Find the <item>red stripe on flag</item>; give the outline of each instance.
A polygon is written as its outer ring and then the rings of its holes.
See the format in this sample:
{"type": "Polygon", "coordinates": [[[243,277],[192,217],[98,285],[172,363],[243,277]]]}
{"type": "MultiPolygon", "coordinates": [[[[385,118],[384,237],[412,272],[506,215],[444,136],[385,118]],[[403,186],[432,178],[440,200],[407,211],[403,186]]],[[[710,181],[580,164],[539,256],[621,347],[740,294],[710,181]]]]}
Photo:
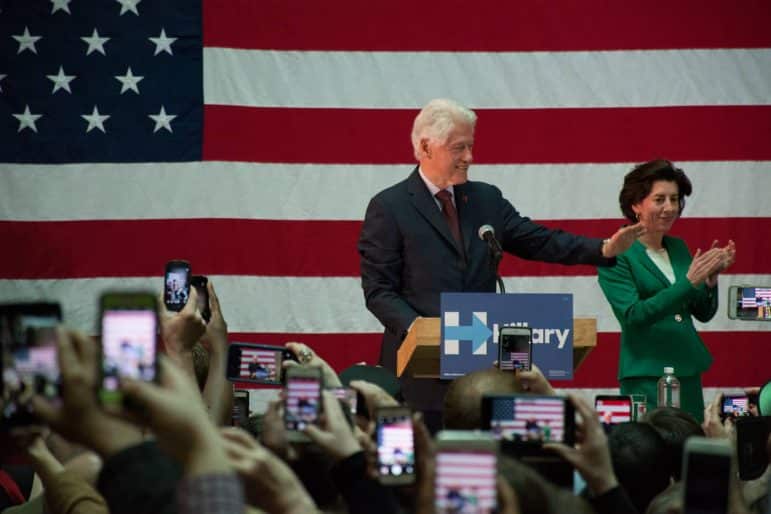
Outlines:
{"type": "MultiPolygon", "coordinates": [[[[224,219],[182,219],[178,220],[114,220],[35,222],[0,222],[0,239],[14,242],[12,251],[0,252],[0,266],[6,279],[22,279],[152,276],[161,274],[167,260],[184,257],[194,264],[194,272],[209,275],[315,276],[359,277],[359,257],[356,246],[361,226],[360,221],[299,221],[224,219]],[[264,251],[268,240],[273,251],[264,251]],[[313,247],[313,252],[301,251],[313,247]]],[[[708,248],[714,238],[724,243],[733,238],[738,248],[736,263],[730,268],[730,273],[762,274],[771,272],[771,239],[757,236],[759,228],[771,224],[770,218],[683,218],[674,225],[673,234],[686,240],[692,250],[708,248]]],[[[502,276],[589,276],[597,274],[593,266],[565,266],[524,260],[506,255],[501,266],[502,276]]],[[[608,237],[620,227],[624,220],[549,220],[541,223],[547,226],[597,238],[608,237]]]]}
{"type": "MultiPolygon", "coordinates": [[[[771,106],[713,106],[622,108],[478,109],[479,119],[473,156],[477,163],[594,163],[645,161],[662,155],[674,161],[691,160],[771,160],[771,106]]],[[[403,110],[393,109],[261,108],[207,105],[205,111],[203,160],[242,161],[250,162],[386,164],[414,162],[408,137],[417,109],[403,110]]]]}
{"type": "Polygon", "coordinates": [[[739,4],[717,0],[688,0],[672,3],[557,0],[548,2],[533,0],[511,2],[475,2],[473,6],[436,1],[422,2],[418,10],[410,0],[393,0],[386,2],[361,2],[354,0],[340,0],[333,2],[288,2],[284,0],[230,0],[204,2],[204,45],[210,46],[296,50],[538,51],[687,48],[746,48],[771,46],[771,4],[765,0],[746,1],[739,4]],[[430,13],[430,23],[422,14],[430,13]]]}

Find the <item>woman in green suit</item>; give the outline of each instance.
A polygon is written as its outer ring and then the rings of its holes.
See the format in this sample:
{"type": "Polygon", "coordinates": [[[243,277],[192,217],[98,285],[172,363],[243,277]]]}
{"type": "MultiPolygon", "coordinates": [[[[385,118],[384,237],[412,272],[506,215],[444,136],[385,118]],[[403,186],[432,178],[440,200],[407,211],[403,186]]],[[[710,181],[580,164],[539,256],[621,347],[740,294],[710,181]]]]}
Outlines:
{"type": "Polygon", "coordinates": [[[718,306],[717,275],[735,261],[735,249],[733,241],[721,249],[715,241],[708,251],[697,250],[692,259],[684,240],[666,235],[683,210],[686,196],[691,195],[692,187],[684,172],[665,160],[655,160],[637,166],[626,175],[619,199],[622,212],[633,223],[640,222],[646,231],[627,251],[618,257],[615,267],[598,268],[600,285],[621,327],[621,345],[618,377],[622,394],[645,394],[649,409],[656,406],[658,380],[666,366],[672,366],[681,384],[681,408],[695,416],[699,421],[703,420],[704,402],[700,375],[709,368],[712,358],[695,329],[692,317],[706,323],[714,316],[718,306]]]}

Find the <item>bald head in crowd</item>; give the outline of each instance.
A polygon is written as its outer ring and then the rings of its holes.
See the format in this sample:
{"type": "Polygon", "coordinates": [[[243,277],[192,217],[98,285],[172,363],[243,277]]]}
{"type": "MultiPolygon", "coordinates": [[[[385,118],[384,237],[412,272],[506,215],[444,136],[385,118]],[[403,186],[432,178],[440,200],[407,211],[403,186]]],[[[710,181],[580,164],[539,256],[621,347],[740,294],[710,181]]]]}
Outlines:
{"type": "Polygon", "coordinates": [[[458,430],[467,430],[480,429],[482,425],[482,396],[489,394],[519,393],[523,391],[515,374],[510,371],[502,371],[496,368],[490,368],[470,373],[454,380],[450,385],[444,398],[443,415],[443,425],[445,429],[458,430]]]}

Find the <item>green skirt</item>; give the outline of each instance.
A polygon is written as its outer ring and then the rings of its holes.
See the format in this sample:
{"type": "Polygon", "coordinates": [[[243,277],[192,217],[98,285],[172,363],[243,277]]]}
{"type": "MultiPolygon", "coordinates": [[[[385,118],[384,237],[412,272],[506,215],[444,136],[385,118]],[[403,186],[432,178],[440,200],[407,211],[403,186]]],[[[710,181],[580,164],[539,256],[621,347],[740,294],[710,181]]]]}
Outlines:
{"type": "MultiPolygon", "coordinates": [[[[701,375],[686,377],[677,377],[680,382],[680,408],[685,411],[693,415],[699,423],[703,423],[704,411],[704,403],[701,379],[701,375]]],[[[620,393],[623,395],[638,394],[642,394],[646,396],[647,412],[657,407],[657,385],[659,377],[631,377],[620,380],[620,393]]]]}

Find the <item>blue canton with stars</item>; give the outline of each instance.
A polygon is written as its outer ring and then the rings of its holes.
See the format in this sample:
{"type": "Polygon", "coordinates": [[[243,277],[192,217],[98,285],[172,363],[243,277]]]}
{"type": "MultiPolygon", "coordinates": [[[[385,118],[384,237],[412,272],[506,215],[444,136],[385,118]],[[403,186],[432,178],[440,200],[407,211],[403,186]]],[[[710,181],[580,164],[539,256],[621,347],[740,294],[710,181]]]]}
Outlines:
{"type": "Polygon", "coordinates": [[[191,0],[0,0],[0,162],[24,163],[127,162],[191,161],[201,160],[203,110],[201,1],[191,0]]]}

